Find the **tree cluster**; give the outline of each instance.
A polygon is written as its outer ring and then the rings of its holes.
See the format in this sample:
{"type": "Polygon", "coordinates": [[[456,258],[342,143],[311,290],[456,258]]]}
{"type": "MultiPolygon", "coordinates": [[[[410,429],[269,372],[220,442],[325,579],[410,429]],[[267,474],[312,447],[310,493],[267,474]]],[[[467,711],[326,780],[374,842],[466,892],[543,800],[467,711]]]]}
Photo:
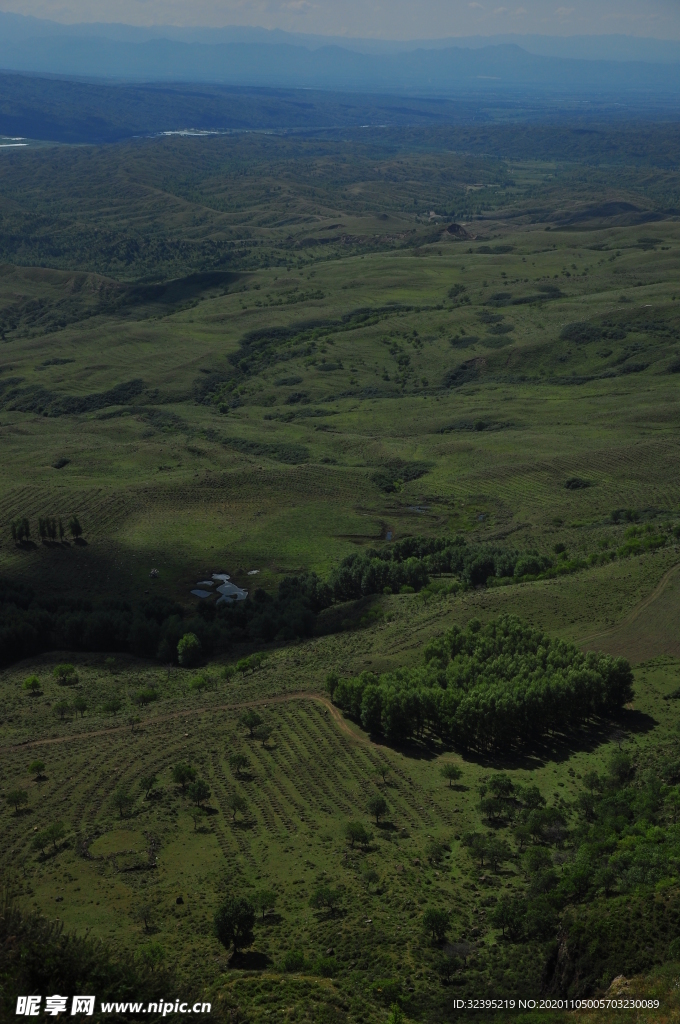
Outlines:
{"type": "Polygon", "coordinates": [[[431,577],[445,573],[457,576],[463,587],[485,586],[489,578],[520,578],[538,576],[553,566],[552,559],[534,552],[524,553],[485,544],[470,544],[460,535],[453,540],[449,538],[408,538],[379,550],[373,548],[365,553],[354,553],[345,558],[331,574],[329,581],[335,601],[346,601],[387,591],[398,593],[405,587],[418,591],[428,584],[431,577]]]}
{"type": "Polygon", "coordinates": [[[399,670],[378,676],[370,672],[332,682],[332,697],[337,706],[372,734],[384,736],[390,743],[401,743],[428,735],[460,750],[510,750],[535,741],[549,732],[578,727],[588,721],[617,713],[632,697],[632,672],[627,661],[593,653],[584,654],[574,645],[551,637],[513,616],[502,616],[483,627],[473,620],[464,631],[455,625],[446,635],[426,645],[423,667],[399,670]]]}
{"type": "MultiPolygon", "coordinates": [[[[66,532],[62,518],[53,516],[39,516],[38,521],[38,534],[43,544],[49,541],[54,543],[58,540],[63,543],[66,532]]],[[[31,540],[30,520],[26,517],[21,517],[12,521],[10,525],[12,538],[17,545],[31,540]]],[[[73,539],[77,540],[83,535],[83,529],[76,515],[72,515],[68,521],[67,527],[73,539]]]]}

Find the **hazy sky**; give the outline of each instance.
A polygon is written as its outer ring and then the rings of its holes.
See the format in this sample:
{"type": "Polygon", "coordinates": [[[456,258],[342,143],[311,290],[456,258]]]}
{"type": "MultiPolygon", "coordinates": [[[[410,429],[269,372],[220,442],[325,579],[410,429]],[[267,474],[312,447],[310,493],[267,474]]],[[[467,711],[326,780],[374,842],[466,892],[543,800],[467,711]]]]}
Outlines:
{"type": "Polygon", "coordinates": [[[619,33],[680,39],[680,0],[519,0],[507,3],[497,0],[0,0],[0,11],[31,15],[66,22],[102,21],[144,25],[162,24],[215,26],[246,25],[320,34],[401,39],[515,32],[568,35],[581,34],[619,33]]]}

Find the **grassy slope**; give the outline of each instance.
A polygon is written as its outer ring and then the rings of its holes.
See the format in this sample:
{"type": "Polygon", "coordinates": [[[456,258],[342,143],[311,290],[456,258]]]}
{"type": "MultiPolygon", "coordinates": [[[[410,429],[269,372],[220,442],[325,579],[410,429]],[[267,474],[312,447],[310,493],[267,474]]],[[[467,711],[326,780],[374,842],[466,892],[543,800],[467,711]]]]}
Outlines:
{"type": "MultiPolygon", "coordinates": [[[[279,168],[243,175],[267,143],[237,141],[190,175],[185,142],[116,150],[109,179],[98,151],[32,155],[23,179],[16,158],[2,194],[3,213],[34,247],[7,259],[62,267],[56,271],[4,266],[0,281],[7,344],[0,348],[0,385],[20,376],[25,412],[4,405],[1,414],[0,518],[79,513],[89,545],[19,550],[2,538],[0,573],[47,589],[130,598],[155,588],[181,598],[206,572],[225,568],[241,584],[252,567],[267,588],[291,568],[327,570],[342,556],[391,532],[457,533],[548,550],[559,540],[583,555],[621,542],[626,527],[610,523],[611,510],[631,506],[657,522],[677,519],[677,379],[665,371],[678,355],[675,308],[678,230],[673,220],[643,226],[586,219],[574,230],[545,233],[545,222],[614,193],[604,172],[521,164],[508,168],[451,156],[361,159],[340,168],[325,155],[279,168]],[[237,408],[196,402],[196,387],[208,374],[233,375],[229,359],[249,330],[312,320],[335,321],[295,355],[239,373],[237,408]],[[180,277],[199,266],[215,237],[234,242],[233,279],[186,286],[173,305],[130,294],[116,279],[180,277]],[[472,196],[491,211],[476,242],[444,239],[417,211],[472,208],[472,196]],[[78,414],[41,415],[64,397],[97,395],[139,377],[147,390],[129,401],[78,414]],[[42,249],[38,185],[51,167],[61,208],[61,256],[42,249]],[[633,324],[625,339],[579,344],[559,339],[563,324],[606,317],[633,324]],[[428,474],[385,495],[370,476],[397,462],[426,462],[428,474]],[[499,290],[525,296],[548,282],[564,295],[535,305],[489,306],[499,290]],[[401,303],[361,328],[338,330],[339,317],[363,307],[380,308],[401,303]],[[91,176],[77,195],[89,224],[80,237],[74,226],[68,174],[85,175],[91,176]],[[515,330],[494,336],[481,316],[491,310],[515,330]],[[290,445],[304,445],[309,457],[299,464],[279,461],[290,445]],[[445,374],[467,363],[473,370],[456,387],[445,386],[445,374]],[[471,301],[463,306],[448,297],[452,284],[464,284],[471,301]],[[586,490],[567,490],[564,481],[575,474],[592,482],[586,490]],[[93,239],[94,224],[109,233],[107,246],[93,239]],[[144,250],[131,244],[138,235],[156,240],[144,250]],[[242,442],[280,446],[247,452],[242,442]],[[506,254],[480,251],[496,245],[514,246],[506,254]],[[467,187],[487,180],[482,198],[467,187]],[[163,176],[163,157],[180,161],[163,176]],[[646,369],[620,373],[635,361],[646,369]]],[[[465,984],[445,992],[433,977],[433,952],[419,935],[421,907],[443,903],[453,911],[453,936],[471,935],[497,886],[515,886],[515,868],[482,883],[455,837],[480,823],[475,787],[492,766],[467,761],[461,790],[447,791],[434,758],[378,748],[317,700],[327,671],[353,672],[418,662],[424,641],[455,622],[511,610],[560,635],[631,658],[637,668],[636,722],[657,727],[632,733],[639,748],[671,735],[677,723],[676,703],[660,699],[678,684],[676,549],[671,548],[556,580],[464,595],[384,598],[382,624],[273,652],[261,673],[198,694],[187,691],[187,675],[120,658],[114,671],[96,656],[78,659],[86,717],[60,724],[51,707],[64,694],[49,680],[54,657],[14,667],[0,677],[1,789],[29,788],[29,812],[5,813],[1,863],[14,868],[23,900],[73,925],[136,948],[151,940],[256,1021],[294,1006],[299,1020],[382,1020],[384,980],[400,978],[413,1014],[435,1019],[447,997],[493,989],[492,979],[537,992],[541,967],[531,949],[508,947],[487,929],[465,984]],[[208,927],[214,902],[228,885],[276,888],[279,916],[258,927],[255,949],[271,958],[267,975],[230,970],[208,927]],[[385,792],[394,829],[376,829],[369,854],[347,853],[341,832],[348,817],[364,819],[380,762],[391,765],[385,792]],[[170,782],[170,766],[188,757],[210,781],[214,811],[195,833],[187,802],[170,782]],[[133,785],[148,767],[159,772],[161,792],[120,821],[110,799],[118,781],[133,785]],[[310,964],[332,946],[338,965],[333,982],[308,973],[277,982],[286,950],[301,949],[310,964]],[[241,704],[264,701],[275,739],[269,752],[249,742],[236,722],[241,704]],[[346,886],[343,914],[324,920],[306,905],[313,885],[328,879],[346,886]],[[68,844],[43,862],[30,851],[32,832],[57,816],[68,825],[68,844]],[[134,735],[126,724],[132,693],[154,680],[161,694],[134,735]],[[452,841],[452,854],[439,875],[423,864],[428,835],[452,841]],[[151,834],[160,840],[158,871],[123,871],[130,849],[145,857],[151,834]],[[252,756],[253,777],[235,781],[226,759],[236,749],[252,756]],[[154,933],[146,937],[132,914],[143,898],[156,906],[154,933]],[[246,820],[231,824],[226,799],[236,787],[250,802],[246,820]],[[44,681],[44,696],[31,700],[19,684],[34,668],[44,681]],[[47,781],[33,784],[26,768],[37,754],[47,761],[47,781]],[[100,707],[115,693],[125,702],[118,721],[105,717],[100,707]],[[366,860],[381,879],[368,889],[359,870],[366,860]],[[77,842],[88,838],[92,860],[77,855],[77,842]]],[[[605,763],[611,742],[604,733],[507,766],[516,779],[536,781],[546,797],[573,795],[577,774],[605,763]]],[[[653,205],[667,185],[622,171],[617,197],[653,205]]]]}
{"type": "MultiPolygon", "coordinates": [[[[180,592],[210,568],[261,568],[267,581],[285,569],[303,565],[325,571],[357,541],[380,538],[381,533],[472,531],[483,538],[519,528],[522,545],[550,543],[561,518],[560,538],[575,550],[592,550],[602,538],[622,535],[607,524],[614,507],[653,508],[671,516],[677,511],[674,376],[664,373],[678,346],[673,337],[631,332],[625,340],[581,345],[558,340],[562,324],[610,313],[639,320],[649,307],[657,317],[672,316],[673,254],[633,248],[622,257],[631,263],[621,281],[606,262],[578,284],[559,276],[565,299],[501,310],[512,335],[487,336],[478,316],[507,275],[512,289],[525,257],[533,277],[547,280],[602,236],[560,237],[560,250],[541,251],[546,235],[535,230],[508,236],[516,251],[502,256],[471,255],[454,242],[414,253],[367,255],[287,273],[267,269],[249,277],[248,291],[206,297],[196,308],[141,322],[103,316],[57,332],[8,342],[4,377],[22,378],[23,395],[3,411],[2,516],[79,513],[92,544],[76,556],[78,590],[93,591],[103,580],[123,595],[137,592],[152,563],[162,569],[163,583],[180,592]],[[392,300],[416,308],[387,315],[374,325],[339,333],[331,328],[310,353],[280,361],[240,379],[241,405],[222,416],[215,405],[197,405],[193,393],[204,371],[230,376],[228,357],[246,332],[263,326],[338,317],[359,307],[383,307],[392,300]],[[142,378],[148,390],[123,406],[58,417],[10,410],[14,403],[49,408],[50,397],[96,395],[132,378],[142,378]],[[370,479],[371,471],[396,460],[427,462],[431,471],[396,494],[384,495],[370,479]],[[311,275],[319,298],[282,308],[255,305],[292,288],[308,289],[311,275]],[[641,372],[590,380],[575,389],[569,380],[616,371],[627,351],[649,365],[641,372]],[[630,309],[613,293],[629,282],[634,270],[640,276],[660,275],[663,281],[634,290],[630,309]],[[472,365],[478,377],[461,387],[445,388],[444,374],[462,363],[472,365]],[[468,307],[452,308],[446,290],[463,279],[473,301],[468,307]],[[309,455],[303,465],[282,464],[278,452],[301,445],[309,455]],[[564,481],[577,474],[595,485],[584,491],[565,491],[564,481]],[[461,350],[461,329],[479,340],[461,350]],[[70,463],[57,471],[52,464],[62,457],[70,463]],[[288,404],[300,393],[309,404],[288,404]],[[469,428],[480,420],[488,426],[481,432],[469,428]],[[271,447],[241,451],[245,443],[271,447]],[[405,374],[396,360],[409,358],[405,374]],[[324,361],[339,368],[323,373],[324,361]]],[[[74,560],[75,552],[18,552],[2,544],[2,570],[51,585],[49,566],[74,560]]],[[[621,229],[608,244],[633,246],[637,232],[621,229]]],[[[668,224],[656,233],[670,241],[676,226],[668,224]]]]}
{"type": "MultiPolygon", "coordinates": [[[[315,1019],[314,998],[337,1005],[353,1019],[379,1020],[384,1012],[375,982],[398,978],[431,1018],[444,998],[491,988],[493,979],[527,996],[539,990],[541,966],[531,948],[506,946],[484,922],[486,902],[501,887],[513,888],[520,876],[512,863],[497,877],[477,870],[457,840],[464,830],[483,826],[475,789],[491,768],[507,768],[516,782],[535,782],[547,798],[575,799],[583,771],[602,767],[617,738],[596,730],[515,761],[487,763],[378,747],[351,724],[337,722],[318,694],[328,665],[351,671],[417,658],[420,641],[479,609],[475,596],[432,603],[416,597],[389,598],[393,621],[357,634],[319,639],[273,655],[260,672],[196,695],[187,689],[191,673],[165,671],[122,661],[112,668],[93,656],[79,659],[80,691],[89,703],[85,718],[60,724],[49,706],[64,694],[49,678],[50,659],[14,668],[3,676],[3,790],[20,784],[31,791],[28,812],[5,815],[5,846],[24,900],[68,924],[136,948],[155,940],[180,967],[216,986],[221,998],[248,1008],[251,1019],[264,1019],[267,1008],[281,1010],[297,1002],[300,1019],[315,1019]],[[212,907],[227,886],[247,892],[270,886],[277,892],[277,915],[257,929],[255,951],[270,958],[266,975],[228,971],[226,957],[209,932],[212,907]],[[420,937],[419,915],[426,905],[444,905],[453,912],[452,935],[481,941],[466,982],[444,991],[434,976],[434,953],[420,937]],[[286,951],[301,949],[311,966],[331,946],[337,961],[333,983],[312,979],[303,1001],[297,978],[276,986],[286,951]],[[211,784],[211,809],[194,829],[189,802],[171,782],[170,767],[179,759],[189,759],[211,784]],[[382,789],[390,807],[388,826],[378,829],[366,855],[348,849],[341,833],[345,822],[356,817],[371,826],[365,804],[376,789],[382,789]],[[56,817],[67,823],[68,840],[58,854],[38,859],[29,849],[33,832],[56,817]],[[306,907],[311,890],[323,881],[345,887],[342,913],[328,919],[306,907]],[[255,703],[275,731],[270,750],[249,739],[237,720],[242,707],[255,703]],[[162,694],[134,734],[126,723],[130,695],[153,680],[162,694]],[[429,836],[451,842],[451,853],[438,872],[427,865],[424,853],[429,836]],[[112,803],[113,789],[122,782],[137,794],[131,814],[122,821],[112,803]],[[439,764],[452,758],[463,767],[462,785],[450,791],[439,775],[439,764]],[[151,836],[160,841],[157,871],[125,871],[139,858],[145,862],[151,836]],[[253,772],[239,781],[226,761],[233,751],[248,753],[253,772]],[[43,696],[33,699],[20,690],[21,679],[34,667],[43,681],[43,696]],[[158,793],[148,801],[138,790],[139,775],[149,769],[159,773],[158,793]],[[226,799],[234,789],[247,797],[248,813],[233,823],[226,799]],[[149,936],[134,918],[140,901],[154,905],[154,926],[149,936]],[[118,720],[101,715],[101,704],[116,693],[125,701],[118,720]],[[47,780],[33,783],[26,767],[37,756],[45,759],[47,780]],[[379,881],[367,887],[360,871],[366,864],[378,870],[379,881]],[[382,763],[391,769],[385,787],[375,772],[382,763]],[[79,844],[88,839],[90,859],[79,854],[79,844]]],[[[661,699],[678,685],[680,662],[668,658],[642,664],[636,672],[635,714],[628,714],[633,750],[669,739],[678,725],[677,704],[661,699]]],[[[538,586],[524,610],[539,619],[544,605],[538,586]]],[[[262,968],[256,958],[244,967],[262,968]]]]}

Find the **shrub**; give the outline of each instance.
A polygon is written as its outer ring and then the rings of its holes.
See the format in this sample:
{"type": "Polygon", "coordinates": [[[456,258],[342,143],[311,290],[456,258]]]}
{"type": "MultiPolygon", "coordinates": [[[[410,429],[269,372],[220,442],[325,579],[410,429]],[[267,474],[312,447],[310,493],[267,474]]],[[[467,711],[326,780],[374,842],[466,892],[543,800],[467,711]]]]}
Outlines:
{"type": "Polygon", "coordinates": [[[158,692],[152,688],[146,688],[135,693],[134,703],[141,707],[145,707],[150,703],[158,699],[158,692]]]}
{"type": "Polygon", "coordinates": [[[338,968],[337,961],[332,957],[325,956],[327,957],[319,957],[315,962],[313,967],[314,973],[320,976],[329,978],[336,974],[338,968]]]}
{"type": "Polygon", "coordinates": [[[298,950],[290,950],[285,954],[283,962],[283,971],[290,973],[304,970],[305,962],[304,954],[298,950]]]}

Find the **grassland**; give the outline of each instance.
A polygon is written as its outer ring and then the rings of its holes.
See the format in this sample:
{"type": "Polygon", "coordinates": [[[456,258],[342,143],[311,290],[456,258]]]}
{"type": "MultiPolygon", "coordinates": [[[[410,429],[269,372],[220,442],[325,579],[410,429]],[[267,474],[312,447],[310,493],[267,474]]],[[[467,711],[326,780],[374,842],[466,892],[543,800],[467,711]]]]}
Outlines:
{"type": "MultiPolygon", "coordinates": [[[[497,874],[477,869],[461,838],[487,826],[477,798],[480,784],[501,769],[517,784],[533,784],[578,827],[577,799],[588,770],[602,771],[622,743],[642,770],[676,756],[678,721],[676,690],[680,668],[677,526],[680,521],[677,373],[680,357],[674,171],[471,157],[439,139],[407,137],[388,146],[266,138],[148,140],[111,149],[39,149],[3,157],[0,290],[0,576],[47,596],[137,602],[153,593],[191,605],[190,589],[210,572],[228,571],[239,587],[273,589],[286,573],[314,570],[324,577],[348,554],[412,535],[455,536],[553,555],[556,544],[592,565],[565,577],[451,593],[437,580],[419,595],[379,595],[362,627],[270,649],[260,672],[224,679],[220,669],[246,651],[223,651],[206,667],[207,689],[189,688],[197,673],[116,655],[50,653],[10,667],[0,675],[0,791],[27,790],[27,809],[4,809],[0,861],[22,904],[142,957],[156,954],[235,1020],[383,1021],[395,1000],[414,1021],[450,1020],[458,997],[541,993],[550,951],[543,942],[507,943],[489,920],[499,892],[523,892],[521,862],[514,858],[497,874]],[[324,678],[419,664],[425,642],[455,624],[510,612],[589,649],[626,656],[635,667],[635,702],[619,722],[601,723],[511,760],[466,759],[427,744],[398,752],[375,743],[329,703],[324,678]],[[253,950],[231,960],[212,935],[212,912],[226,890],[251,893],[274,889],[277,909],[257,925],[253,950]],[[422,911],[430,905],[451,911],[450,938],[475,947],[450,985],[440,979],[440,952],[421,932],[422,911]],[[196,818],[170,771],[179,760],[190,761],[211,786],[210,810],[196,818]],[[368,799],[381,790],[390,811],[363,853],[344,841],[347,820],[369,822],[368,799]],[[37,517],[78,514],[87,543],[38,543],[37,517]],[[633,528],[668,538],[659,550],[609,560],[633,528]],[[274,731],[267,746],[250,740],[238,717],[255,705],[274,731]],[[58,819],[67,827],[62,845],[43,856],[32,849],[33,834],[58,819]],[[309,895],[327,882],[344,889],[337,913],[313,912],[309,895]],[[65,692],[52,678],[52,667],[66,658],[77,665],[78,690],[65,692]],[[28,516],[34,543],[15,546],[8,525],[28,516]],[[65,694],[86,700],[82,717],[54,715],[65,694]],[[438,772],[446,759],[461,765],[461,784],[450,790],[438,772]],[[427,862],[426,847],[435,838],[451,846],[440,866],[427,862]],[[247,753],[252,769],[238,778],[228,764],[233,752],[247,753]],[[124,818],[112,801],[120,784],[135,794],[124,818]],[[228,797],[244,794],[248,811],[232,820],[228,797]],[[133,702],[143,688],[158,696],[142,713],[133,702]],[[159,778],[147,799],[138,784],[148,770],[159,778]],[[32,672],[41,679],[40,697],[21,689],[32,672]],[[153,907],[148,928],[134,917],[141,902],[153,907]],[[46,778],[36,782],[27,766],[43,758],[46,778]],[[287,972],[286,954],[305,958],[287,972]]],[[[662,947],[652,949],[632,988],[662,994],[662,1011],[639,1011],[639,1021],[678,1020],[676,968],[662,947]]],[[[676,900],[674,875],[662,892],[676,900]]]]}

